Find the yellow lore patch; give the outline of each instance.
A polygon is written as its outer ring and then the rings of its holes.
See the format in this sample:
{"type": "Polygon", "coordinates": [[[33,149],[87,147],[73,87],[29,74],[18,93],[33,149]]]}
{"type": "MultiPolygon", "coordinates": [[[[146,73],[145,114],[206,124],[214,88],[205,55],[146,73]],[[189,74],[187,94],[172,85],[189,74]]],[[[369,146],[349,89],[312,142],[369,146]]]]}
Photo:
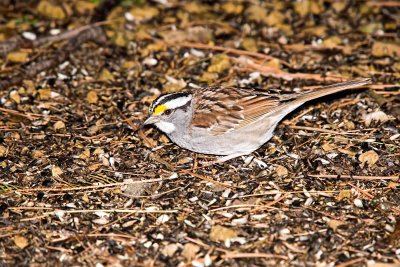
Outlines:
{"type": "Polygon", "coordinates": [[[167,108],[168,107],[164,104],[162,105],[160,105],[155,108],[153,112],[153,115],[157,115],[163,113],[167,108]]]}

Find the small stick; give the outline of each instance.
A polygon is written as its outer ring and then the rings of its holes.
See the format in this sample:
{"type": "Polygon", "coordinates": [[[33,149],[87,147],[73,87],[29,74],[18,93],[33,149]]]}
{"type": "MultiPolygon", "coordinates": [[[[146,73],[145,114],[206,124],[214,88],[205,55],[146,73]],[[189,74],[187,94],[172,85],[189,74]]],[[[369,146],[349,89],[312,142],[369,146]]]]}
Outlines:
{"type": "Polygon", "coordinates": [[[387,180],[398,181],[399,179],[399,175],[395,176],[367,176],[347,175],[334,175],[316,174],[308,174],[309,177],[321,178],[336,179],[346,179],[365,180],[387,180]]]}
{"type": "Polygon", "coordinates": [[[222,186],[226,188],[238,188],[235,186],[230,185],[217,181],[216,181],[212,179],[205,176],[201,175],[185,170],[181,170],[181,172],[189,174],[195,177],[214,184],[222,186]]]}

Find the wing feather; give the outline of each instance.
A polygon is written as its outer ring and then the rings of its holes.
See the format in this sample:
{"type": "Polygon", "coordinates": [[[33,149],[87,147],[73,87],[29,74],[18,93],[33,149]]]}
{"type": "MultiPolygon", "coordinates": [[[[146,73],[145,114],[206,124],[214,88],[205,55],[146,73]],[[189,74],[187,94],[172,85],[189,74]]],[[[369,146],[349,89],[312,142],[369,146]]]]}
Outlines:
{"type": "Polygon", "coordinates": [[[211,133],[216,135],[223,134],[229,131],[243,127],[255,121],[267,113],[273,108],[279,105],[279,98],[253,90],[233,88],[234,87],[219,87],[221,88],[206,89],[197,91],[196,94],[199,94],[194,99],[202,98],[202,102],[195,102],[193,118],[192,123],[195,127],[209,128],[211,133]]]}

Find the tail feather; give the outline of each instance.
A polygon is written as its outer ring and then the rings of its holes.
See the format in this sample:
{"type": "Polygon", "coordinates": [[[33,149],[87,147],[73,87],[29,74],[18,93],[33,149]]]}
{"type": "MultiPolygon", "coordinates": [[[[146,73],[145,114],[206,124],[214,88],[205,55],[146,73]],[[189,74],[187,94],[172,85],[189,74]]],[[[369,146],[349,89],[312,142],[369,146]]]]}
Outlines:
{"type": "Polygon", "coordinates": [[[309,101],[317,98],[336,93],[342,91],[359,87],[366,85],[371,84],[371,80],[370,78],[366,78],[364,79],[360,79],[352,80],[340,83],[330,85],[322,87],[311,92],[307,92],[298,96],[295,101],[304,102],[309,101]]]}

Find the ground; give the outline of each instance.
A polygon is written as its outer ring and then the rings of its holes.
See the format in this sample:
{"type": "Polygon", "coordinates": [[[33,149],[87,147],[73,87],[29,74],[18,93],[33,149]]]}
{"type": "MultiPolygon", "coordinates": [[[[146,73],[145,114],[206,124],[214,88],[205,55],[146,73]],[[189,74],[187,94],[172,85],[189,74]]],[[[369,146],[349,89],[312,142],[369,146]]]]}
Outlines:
{"type": "Polygon", "coordinates": [[[343,266],[400,266],[400,208],[399,181],[400,165],[399,32],[400,4],[395,1],[334,1],[329,0],[275,1],[107,1],[108,5],[92,1],[7,1],[0,9],[0,179],[0,266],[343,266]],[[210,166],[201,165],[216,158],[187,151],[171,143],[168,138],[154,128],[140,128],[151,103],[159,94],[213,85],[226,85],[248,87],[284,94],[314,89],[319,86],[362,77],[372,77],[373,85],[316,100],[303,106],[285,118],[278,126],[272,139],[253,154],[210,166]]]}

